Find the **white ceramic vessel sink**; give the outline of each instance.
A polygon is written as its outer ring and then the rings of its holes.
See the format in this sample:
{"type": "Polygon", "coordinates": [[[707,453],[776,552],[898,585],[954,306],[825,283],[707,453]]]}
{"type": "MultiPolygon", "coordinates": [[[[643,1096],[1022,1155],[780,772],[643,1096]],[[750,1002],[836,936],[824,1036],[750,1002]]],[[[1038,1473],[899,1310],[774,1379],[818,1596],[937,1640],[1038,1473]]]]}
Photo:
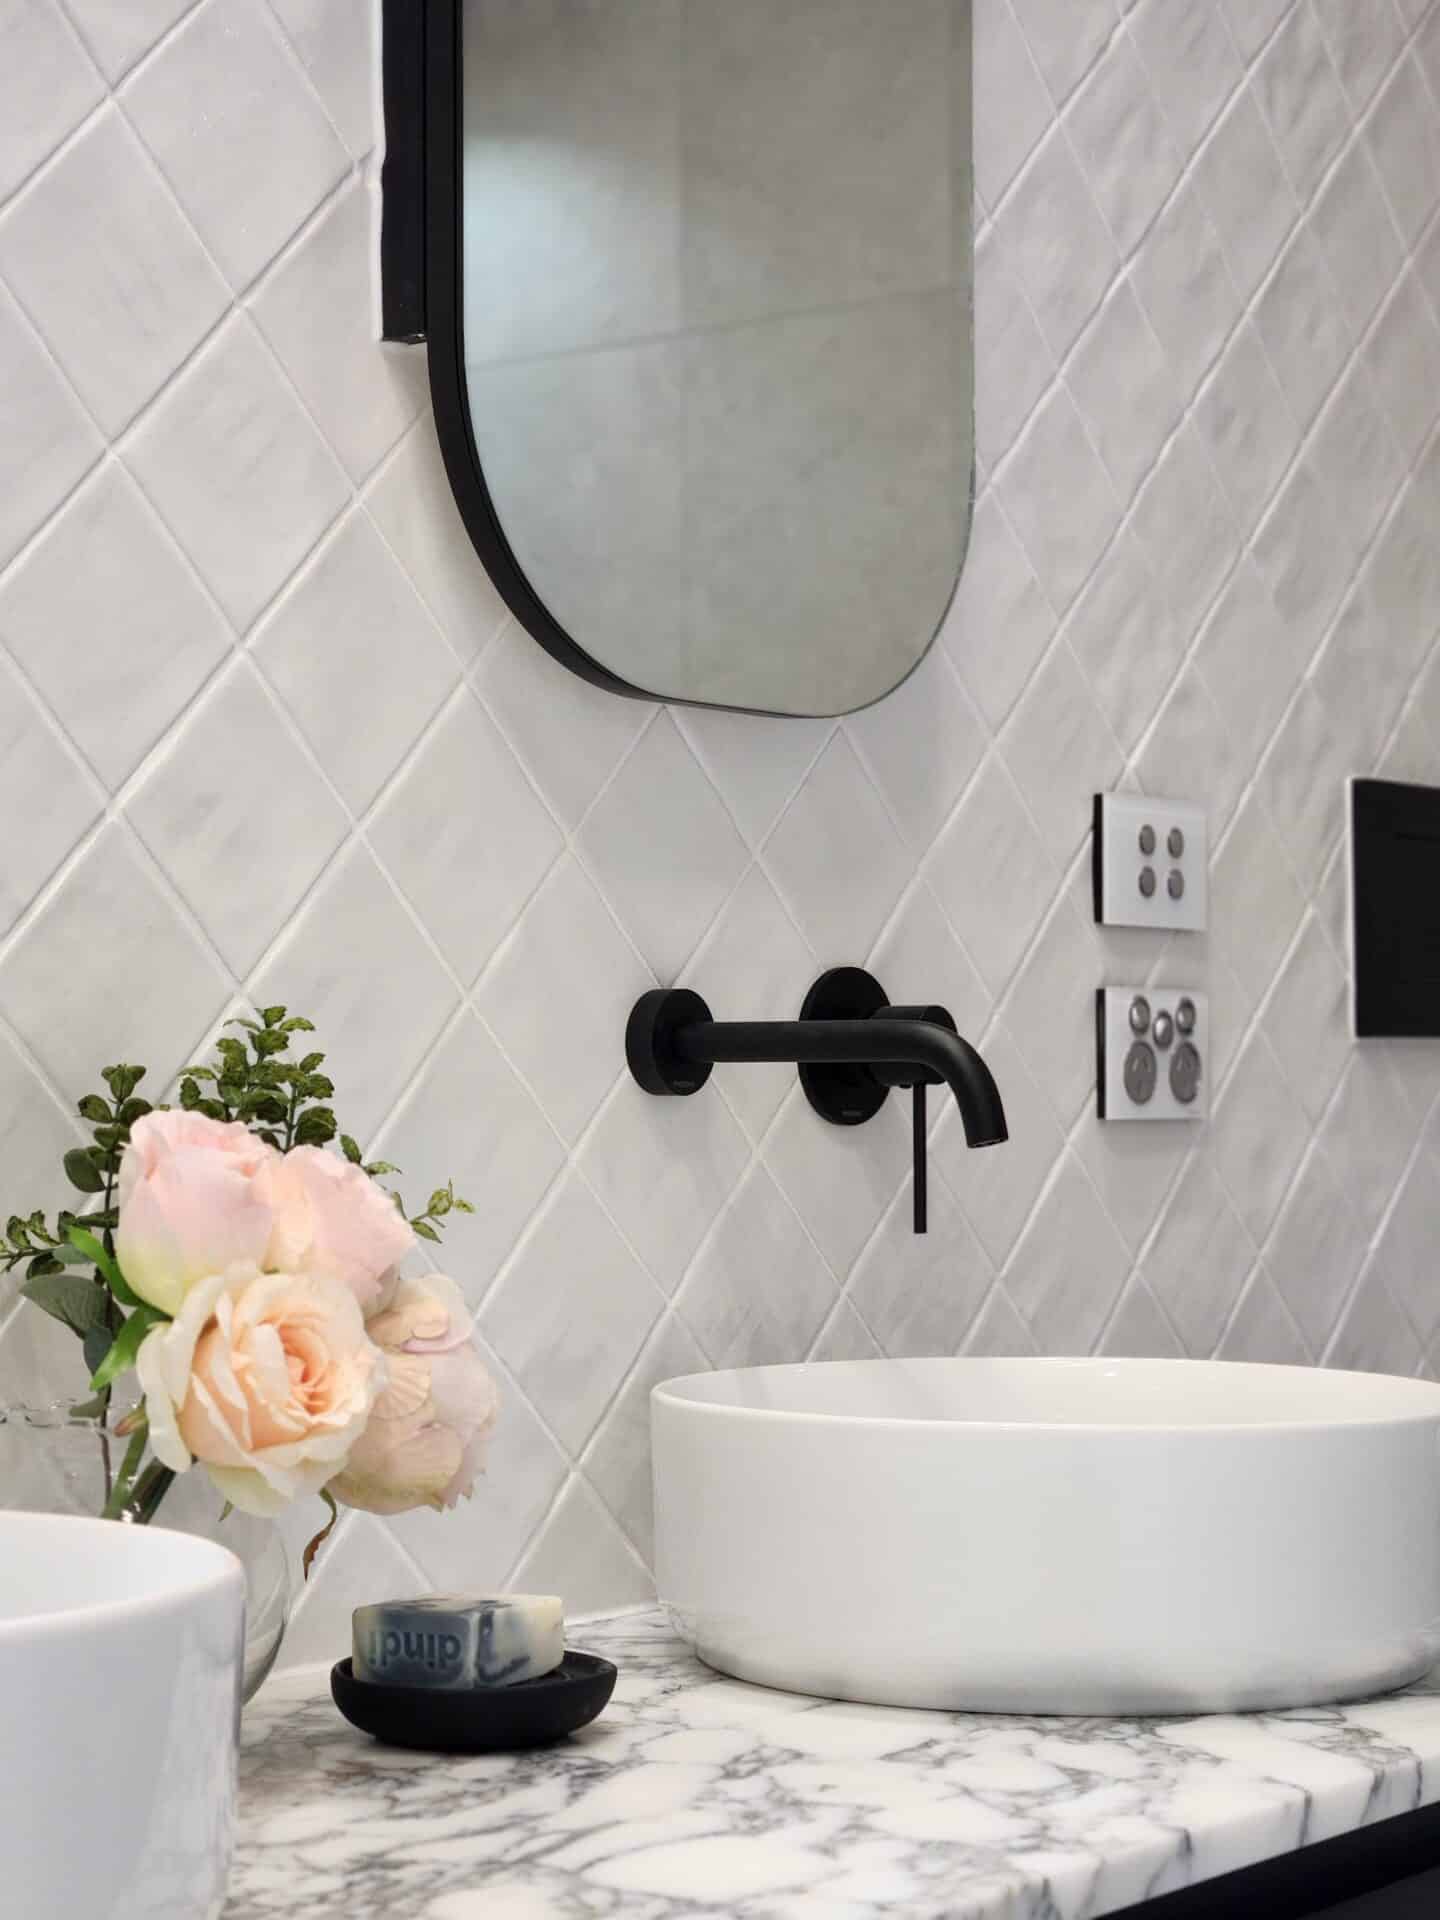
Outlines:
{"type": "Polygon", "coordinates": [[[757,1368],[694,1376],[657,1387],[653,1400],[658,1586],[678,1625],[707,1664],[747,1680],[826,1696],[929,1708],[1093,1714],[1271,1709],[1361,1696],[1411,1682],[1440,1658],[1440,1385],[1399,1377],[1241,1364],[1107,1359],[932,1359],[757,1368]]]}
{"type": "Polygon", "coordinates": [[[219,1545],[167,1530],[79,1518],[0,1512],[0,1913],[28,1920],[212,1920],[221,1911],[232,1836],[244,1582],[239,1561],[219,1545]]]}

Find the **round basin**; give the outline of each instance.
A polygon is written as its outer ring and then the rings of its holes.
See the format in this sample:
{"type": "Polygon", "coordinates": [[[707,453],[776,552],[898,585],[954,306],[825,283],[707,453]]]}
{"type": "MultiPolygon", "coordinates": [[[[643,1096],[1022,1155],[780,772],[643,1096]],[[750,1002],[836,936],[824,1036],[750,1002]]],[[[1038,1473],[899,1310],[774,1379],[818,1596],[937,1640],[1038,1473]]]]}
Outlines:
{"type": "Polygon", "coordinates": [[[215,1920],[223,1903],[234,1811],[244,1577],[236,1557],[215,1544],[171,1531],[91,1519],[0,1511],[0,1866],[4,1882],[0,1911],[30,1920],[215,1920]]]}
{"type": "Polygon", "coordinates": [[[1415,1379],[1294,1367],[1127,1359],[930,1359],[747,1368],[672,1380],[653,1392],[657,1578],[662,1599],[702,1660],[731,1676],[822,1696],[924,1708],[1058,1714],[1184,1713],[1290,1707],[1364,1696],[1410,1683],[1440,1659],[1440,1386],[1415,1379]]]}

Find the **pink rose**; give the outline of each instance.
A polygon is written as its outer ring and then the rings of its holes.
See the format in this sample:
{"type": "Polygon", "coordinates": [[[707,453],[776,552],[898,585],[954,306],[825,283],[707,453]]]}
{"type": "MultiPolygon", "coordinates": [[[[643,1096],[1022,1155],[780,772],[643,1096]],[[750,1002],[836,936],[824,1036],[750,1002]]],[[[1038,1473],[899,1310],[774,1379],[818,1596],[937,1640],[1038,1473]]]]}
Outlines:
{"type": "Polygon", "coordinates": [[[121,1159],[118,1181],[119,1217],[115,1252],[131,1288],[149,1304],[173,1316],[194,1283],[239,1261],[261,1259],[273,1230],[265,1176],[280,1157],[241,1123],[220,1123],[197,1113],[168,1111],[148,1114],[136,1121],[121,1159]]]}
{"type": "Polygon", "coordinates": [[[335,1473],[362,1434],[384,1376],[384,1359],[367,1335],[355,1294],[337,1280],[320,1274],[261,1273],[252,1263],[242,1263],[192,1286],[174,1322],[154,1328],[138,1351],[137,1370],[146,1401],[150,1442],[158,1459],[179,1473],[200,1460],[224,1497],[239,1509],[262,1516],[275,1514],[300,1495],[317,1492],[335,1473]]]}
{"type": "Polygon", "coordinates": [[[298,1147],[272,1162],[268,1189],[274,1209],[274,1226],[262,1263],[271,1270],[332,1275],[350,1288],[367,1316],[384,1306],[394,1288],[397,1264],[414,1243],[414,1233],[391,1197],[357,1166],[320,1148],[298,1147]]]}
{"type": "Polygon", "coordinates": [[[420,1507],[449,1508],[471,1493],[474,1479],[483,1466],[487,1439],[499,1413],[495,1386],[472,1340],[470,1313],[458,1286],[448,1277],[432,1275],[401,1281],[390,1306],[370,1320],[366,1331],[386,1355],[386,1383],[343,1471],[331,1483],[332,1494],[345,1504],[385,1515],[420,1507]]]}

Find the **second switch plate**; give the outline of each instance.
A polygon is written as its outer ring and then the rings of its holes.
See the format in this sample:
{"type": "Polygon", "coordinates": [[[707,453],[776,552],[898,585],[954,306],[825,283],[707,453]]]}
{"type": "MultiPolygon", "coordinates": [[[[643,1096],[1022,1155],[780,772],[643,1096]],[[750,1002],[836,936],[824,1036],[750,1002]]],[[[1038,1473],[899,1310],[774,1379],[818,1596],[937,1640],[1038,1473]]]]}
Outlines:
{"type": "Polygon", "coordinates": [[[1202,931],[1207,923],[1208,848],[1204,808],[1189,803],[1126,793],[1094,796],[1093,868],[1095,918],[1098,924],[1168,930],[1202,931]]]}

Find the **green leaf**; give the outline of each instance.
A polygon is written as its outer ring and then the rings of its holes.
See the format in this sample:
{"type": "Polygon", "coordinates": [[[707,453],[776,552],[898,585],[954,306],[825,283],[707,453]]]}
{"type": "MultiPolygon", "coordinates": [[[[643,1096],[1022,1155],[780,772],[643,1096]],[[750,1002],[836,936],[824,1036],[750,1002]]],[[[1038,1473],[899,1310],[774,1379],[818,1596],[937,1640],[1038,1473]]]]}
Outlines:
{"type": "Polygon", "coordinates": [[[400,1173],[402,1169],[391,1163],[380,1160],[366,1165],[363,1170],[371,1177],[376,1179],[393,1174],[400,1173]]]}
{"type": "Polygon", "coordinates": [[[253,1034],[263,1030],[259,1023],[244,1017],[234,1017],[223,1024],[237,1026],[253,1034]]]}
{"type": "Polygon", "coordinates": [[[108,1103],[99,1094],[87,1094],[78,1104],[78,1111],[82,1117],[90,1121],[103,1123],[112,1119],[112,1111],[108,1103]]]}
{"type": "Polygon", "coordinates": [[[436,1189],[430,1197],[429,1205],[427,1211],[433,1217],[438,1218],[442,1217],[450,1211],[453,1203],[453,1196],[448,1189],[436,1189]]]}
{"type": "Polygon", "coordinates": [[[110,1290],[123,1305],[139,1307],[141,1303],[124,1278],[114,1258],[94,1236],[80,1227],[72,1226],[67,1234],[71,1244],[87,1256],[103,1276],[110,1290]]]}
{"type": "Polygon", "coordinates": [[[192,1111],[200,1104],[200,1094],[198,1085],[195,1079],[188,1076],[182,1079],[180,1087],[180,1100],[182,1108],[187,1111],[192,1111]]]}
{"type": "Polygon", "coordinates": [[[333,1081],[329,1077],[322,1074],[316,1073],[304,1076],[301,1090],[304,1098],[311,1099],[327,1100],[333,1097],[335,1090],[333,1081]]]}
{"type": "Polygon", "coordinates": [[[423,1216],[414,1218],[410,1222],[411,1227],[418,1236],[428,1241],[436,1243],[441,1242],[441,1236],[433,1226],[423,1216]]]}
{"type": "Polygon", "coordinates": [[[313,1072],[324,1062],[326,1055],[321,1052],[313,1052],[304,1056],[298,1063],[298,1069],[303,1075],[313,1072]]]}
{"type": "Polygon", "coordinates": [[[144,1339],[155,1326],[166,1321],[166,1316],[151,1307],[141,1306],[125,1321],[91,1378],[90,1385],[93,1392],[101,1392],[123,1373],[133,1367],[144,1339]]]}
{"type": "Polygon", "coordinates": [[[471,1215],[475,1213],[476,1209],[469,1201],[457,1196],[453,1202],[455,1210],[471,1215]]]}
{"type": "Polygon", "coordinates": [[[132,1065],[116,1065],[104,1069],[101,1076],[109,1088],[116,1103],[123,1103],[134,1091],[136,1087],[145,1076],[147,1070],[143,1067],[132,1065]]]}
{"type": "Polygon", "coordinates": [[[104,1192],[106,1182],[92,1159],[89,1150],[76,1147],[66,1152],[63,1163],[66,1175],[72,1185],[80,1192],[93,1194],[104,1192]]]}
{"type": "Polygon", "coordinates": [[[261,1016],[266,1028],[273,1028],[285,1019],[287,1009],[283,1006],[273,1006],[260,1010],[261,1016]]]}
{"type": "Polygon", "coordinates": [[[129,1128],[140,1118],[151,1113],[153,1109],[151,1103],[142,1098],[135,1097],[124,1102],[115,1117],[120,1124],[129,1128]]]}
{"type": "Polygon", "coordinates": [[[304,1579],[308,1580],[313,1561],[320,1548],[328,1538],[338,1519],[338,1508],[334,1497],[327,1487],[321,1487],[320,1496],[328,1508],[330,1517],[323,1529],[313,1537],[304,1550],[302,1558],[302,1572],[304,1579]]]}
{"type": "Polygon", "coordinates": [[[277,1029],[260,1033],[254,1036],[253,1044],[257,1057],[267,1057],[283,1053],[289,1049],[289,1039],[285,1032],[277,1029]]]}
{"type": "Polygon", "coordinates": [[[6,1237],[12,1247],[27,1252],[34,1251],[33,1244],[30,1238],[26,1222],[19,1215],[11,1215],[6,1223],[6,1237]]]}
{"type": "Polygon", "coordinates": [[[361,1150],[355,1140],[347,1134],[342,1133],[339,1137],[342,1150],[346,1159],[353,1165],[362,1165],[362,1160],[361,1150]]]}
{"type": "Polygon", "coordinates": [[[295,1016],[283,1021],[281,1030],[288,1034],[299,1031],[308,1032],[315,1032],[314,1023],[303,1017],[295,1016]]]}
{"type": "Polygon", "coordinates": [[[55,1271],[25,1280],[20,1290],[22,1295],[83,1338],[92,1328],[105,1326],[106,1293],[92,1281],[64,1271],[55,1271]]]}
{"type": "Polygon", "coordinates": [[[114,1338],[110,1328],[107,1324],[100,1323],[90,1329],[85,1335],[83,1349],[85,1364],[92,1374],[104,1359],[114,1338]]]}
{"type": "Polygon", "coordinates": [[[321,1106],[310,1109],[301,1116],[296,1128],[296,1140],[298,1144],[323,1146],[333,1139],[337,1130],[335,1116],[329,1108],[321,1106]]]}
{"type": "Polygon", "coordinates": [[[217,1077],[215,1069],[209,1065],[197,1064],[182,1070],[186,1076],[193,1079],[214,1082],[217,1077]]]}

